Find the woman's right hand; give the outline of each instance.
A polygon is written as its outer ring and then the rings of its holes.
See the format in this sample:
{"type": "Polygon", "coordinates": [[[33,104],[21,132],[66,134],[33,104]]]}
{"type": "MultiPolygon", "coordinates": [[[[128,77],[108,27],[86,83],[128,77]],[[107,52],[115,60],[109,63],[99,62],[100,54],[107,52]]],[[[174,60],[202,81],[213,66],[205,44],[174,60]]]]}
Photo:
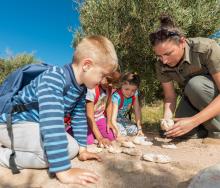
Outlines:
{"type": "Polygon", "coordinates": [[[59,181],[65,184],[73,184],[88,185],[90,183],[96,183],[98,181],[99,177],[93,172],[89,170],[77,168],[72,168],[65,171],[58,172],[56,173],[56,177],[57,177],[59,181]]]}

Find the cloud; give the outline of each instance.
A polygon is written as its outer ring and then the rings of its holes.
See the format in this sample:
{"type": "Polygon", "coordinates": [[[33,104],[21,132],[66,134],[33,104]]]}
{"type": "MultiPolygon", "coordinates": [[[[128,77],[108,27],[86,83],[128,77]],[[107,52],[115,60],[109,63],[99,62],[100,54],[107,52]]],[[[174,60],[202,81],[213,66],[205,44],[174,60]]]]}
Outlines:
{"type": "Polygon", "coordinates": [[[6,57],[10,57],[13,56],[13,52],[10,47],[6,47],[5,50],[5,55],[6,57]]]}

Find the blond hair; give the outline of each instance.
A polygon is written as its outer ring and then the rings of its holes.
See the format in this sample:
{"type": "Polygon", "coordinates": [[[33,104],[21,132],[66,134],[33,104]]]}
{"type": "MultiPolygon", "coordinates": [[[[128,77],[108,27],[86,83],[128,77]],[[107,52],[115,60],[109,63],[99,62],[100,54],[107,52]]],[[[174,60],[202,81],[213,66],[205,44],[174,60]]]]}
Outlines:
{"type": "Polygon", "coordinates": [[[88,36],[82,39],[79,43],[76,48],[74,57],[73,61],[76,63],[78,63],[82,61],[83,59],[87,58],[91,58],[94,62],[95,63],[99,64],[102,66],[112,66],[112,70],[114,71],[117,69],[118,65],[118,60],[116,52],[114,46],[110,40],[103,36],[99,35],[91,35],[93,36],[88,36]]]}

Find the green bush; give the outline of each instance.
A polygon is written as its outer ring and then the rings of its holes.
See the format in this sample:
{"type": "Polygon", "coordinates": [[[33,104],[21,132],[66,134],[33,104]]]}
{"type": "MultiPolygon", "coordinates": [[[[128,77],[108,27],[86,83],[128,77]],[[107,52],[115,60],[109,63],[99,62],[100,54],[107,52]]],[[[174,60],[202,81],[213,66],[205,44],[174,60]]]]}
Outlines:
{"type": "Polygon", "coordinates": [[[159,0],[155,1],[149,0],[88,0],[84,1],[74,1],[74,3],[78,3],[78,10],[80,14],[80,18],[81,26],[74,33],[74,47],[81,38],[86,35],[99,34],[106,36],[113,42],[116,48],[120,65],[122,71],[134,71],[138,72],[142,79],[141,89],[142,98],[144,103],[148,103],[161,97],[161,89],[155,76],[154,63],[156,61],[149,43],[148,35],[157,28],[159,24],[158,19],[160,14],[165,12],[172,16],[175,21],[184,31],[187,37],[203,36],[207,36],[214,32],[220,25],[220,9],[219,0],[159,0]]]}
{"type": "Polygon", "coordinates": [[[0,59],[0,73],[1,71],[0,78],[0,84],[1,84],[8,74],[15,70],[16,69],[25,65],[33,63],[38,63],[40,62],[36,60],[32,54],[19,54],[13,57],[10,57],[6,59],[0,59]]]}

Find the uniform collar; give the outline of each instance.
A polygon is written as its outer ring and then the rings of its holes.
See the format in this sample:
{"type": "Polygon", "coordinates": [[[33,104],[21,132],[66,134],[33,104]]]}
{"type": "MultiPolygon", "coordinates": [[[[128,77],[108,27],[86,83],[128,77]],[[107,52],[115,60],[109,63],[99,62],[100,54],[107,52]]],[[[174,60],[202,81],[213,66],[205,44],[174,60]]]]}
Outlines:
{"type": "Polygon", "coordinates": [[[180,65],[184,63],[184,62],[188,62],[186,63],[191,64],[190,57],[190,49],[189,40],[186,39],[186,44],[184,50],[184,55],[182,61],[178,64],[180,65]]]}

